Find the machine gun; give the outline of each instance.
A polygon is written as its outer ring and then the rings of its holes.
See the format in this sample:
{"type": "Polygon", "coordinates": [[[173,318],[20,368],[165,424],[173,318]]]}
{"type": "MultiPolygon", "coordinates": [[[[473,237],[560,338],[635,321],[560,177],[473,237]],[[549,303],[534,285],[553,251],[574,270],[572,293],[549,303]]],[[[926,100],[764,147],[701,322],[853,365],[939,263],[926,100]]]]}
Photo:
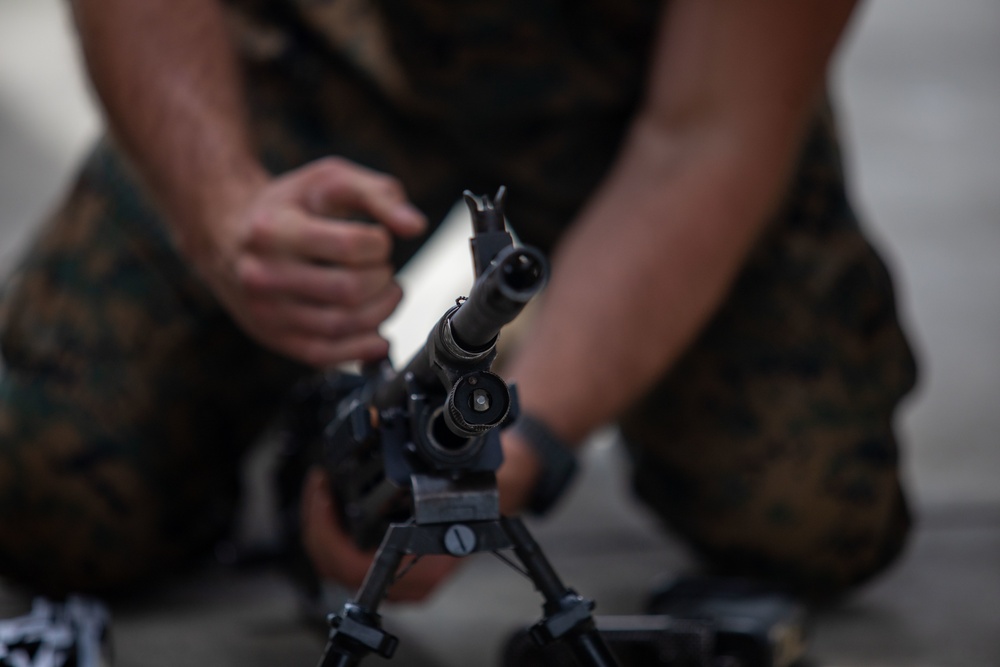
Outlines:
{"type": "MultiPolygon", "coordinates": [[[[548,270],[544,257],[532,247],[515,247],[504,226],[503,211],[505,191],[501,188],[494,202],[485,197],[481,202],[468,192],[463,195],[473,214],[474,234],[471,243],[476,279],[468,297],[462,298],[437,321],[426,342],[400,373],[395,373],[387,360],[366,369],[363,375],[338,377],[335,392],[344,397],[324,436],[324,459],[342,515],[342,522],[362,550],[377,547],[392,520],[404,520],[416,511],[427,512],[426,503],[414,503],[414,497],[441,487],[434,479],[459,477],[463,488],[479,488],[503,462],[496,431],[517,417],[516,391],[491,371],[499,333],[545,285],[548,270]]],[[[479,497],[480,502],[496,503],[496,497],[479,497]]],[[[421,515],[416,520],[425,522],[432,517],[421,515]]]]}
{"type": "Polygon", "coordinates": [[[530,632],[539,643],[563,640],[581,664],[603,667],[617,664],[596,629],[591,612],[594,604],[564,585],[520,519],[501,517],[495,472],[503,460],[498,431],[517,416],[517,391],[491,370],[499,333],[545,285],[548,269],[544,258],[535,248],[515,247],[504,223],[505,189],[501,188],[494,199],[463,194],[473,218],[474,235],[471,242],[476,279],[468,297],[461,299],[437,322],[423,347],[399,373],[387,362],[366,368],[361,375],[339,377],[329,393],[339,405],[323,436],[323,458],[347,529],[361,548],[380,547],[358,594],[336,615],[329,616],[331,629],[320,667],[348,667],[373,652],[388,659],[396,649],[397,639],[382,629],[378,608],[406,555],[447,554],[458,557],[484,551],[511,549],[544,598],[544,616],[530,632]]]}

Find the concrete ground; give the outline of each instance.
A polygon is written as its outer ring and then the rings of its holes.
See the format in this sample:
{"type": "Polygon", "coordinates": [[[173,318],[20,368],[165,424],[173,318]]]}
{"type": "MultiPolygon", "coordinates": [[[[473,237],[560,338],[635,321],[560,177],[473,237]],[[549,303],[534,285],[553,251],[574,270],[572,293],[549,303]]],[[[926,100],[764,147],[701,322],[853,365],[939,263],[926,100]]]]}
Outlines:
{"type": "MultiPolygon", "coordinates": [[[[843,606],[817,616],[808,655],[813,665],[871,667],[990,667],[1000,663],[1000,404],[1000,260],[1000,5],[993,0],[882,0],[864,5],[835,67],[834,89],[841,112],[856,199],[897,276],[903,309],[922,357],[923,382],[900,416],[907,446],[904,464],[920,521],[914,538],[899,566],[843,606]]],[[[33,225],[55,201],[99,123],[83,84],[62,3],[53,0],[0,0],[0,269],[10,268],[33,225]]],[[[209,566],[113,611],[120,666],[315,664],[323,636],[301,621],[294,592],[277,573],[209,566]]],[[[632,505],[624,482],[619,451],[600,437],[587,451],[587,479],[555,517],[533,529],[566,581],[597,600],[602,613],[633,612],[652,583],[689,563],[681,547],[649,530],[653,520],[632,505]]],[[[538,602],[529,584],[490,557],[479,556],[466,566],[431,603],[418,607],[385,606],[385,624],[403,640],[396,665],[494,665],[497,646],[508,631],[539,616],[538,602]]],[[[416,344],[403,333],[427,329],[418,312],[438,313],[439,306],[410,300],[392,327],[401,357],[416,344]]],[[[407,278],[410,294],[462,291],[450,277],[419,271],[407,278]]],[[[447,270],[465,275],[468,266],[459,225],[443,241],[447,270]]],[[[248,507],[246,534],[266,535],[267,505],[259,500],[248,507]]],[[[0,584],[0,607],[15,605],[16,593],[0,584]]],[[[254,480],[266,474],[268,458],[260,456],[250,470],[254,480]]]]}

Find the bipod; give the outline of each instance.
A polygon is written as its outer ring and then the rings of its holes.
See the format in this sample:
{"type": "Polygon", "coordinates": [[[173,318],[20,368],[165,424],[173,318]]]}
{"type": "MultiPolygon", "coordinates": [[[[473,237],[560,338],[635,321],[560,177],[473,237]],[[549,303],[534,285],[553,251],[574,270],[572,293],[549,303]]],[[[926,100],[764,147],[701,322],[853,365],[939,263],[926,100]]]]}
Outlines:
{"type": "Polygon", "coordinates": [[[495,475],[491,472],[480,472],[455,478],[435,475],[413,475],[414,518],[407,522],[391,524],[354,600],[346,604],[340,614],[330,616],[331,633],[319,667],[349,667],[357,664],[371,652],[390,659],[398,644],[397,638],[382,629],[378,607],[395,578],[404,557],[440,554],[463,557],[473,553],[512,550],[544,600],[543,617],[531,630],[533,638],[541,644],[562,640],[570,647],[580,664],[589,667],[616,667],[617,663],[598,632],[591,613],[595,604],[564,585],[540,547],[520,519],[503,517],[499,514],[495,475]]]}

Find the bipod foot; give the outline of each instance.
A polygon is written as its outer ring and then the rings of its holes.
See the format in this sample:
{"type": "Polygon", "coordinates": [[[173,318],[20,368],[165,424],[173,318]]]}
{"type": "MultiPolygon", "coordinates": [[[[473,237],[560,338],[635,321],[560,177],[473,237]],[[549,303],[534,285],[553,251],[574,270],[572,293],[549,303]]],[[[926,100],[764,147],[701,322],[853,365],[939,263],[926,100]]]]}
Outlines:
{"type": "Polygon", "coordinates": [[[386,659],[391,658],[398,644],[398,639],[381,628],[381,618],[377,610],[397,571],[405,553],[407,541],[412,533],[409,526],[393,524],[383,539],[382,543],[354,600],[345,604],[340,615],[332,615],[328,618],[331,628],[328,642],[319,667],[350,667],[356,665],[370,653],[375,653],[386,659]]]}
{"type": "Polygon", "coordinates": [[[594,602],[578,595],[569,588],[556,605],[549,605],[552,610],[532,627],[530,631],[531,636],[540,646],[562,639],[572,632],[589,629],[587,624],[593,621],[592,613],[594,606],[594,602]]]}
{"type": "Polygon", "coordinates": [[[618,663],[597,630],[592,614],[594,603],[565,586],[538,545],[520,520],[515,518],[502,518],[500,523],[510,539],[514,551],[536,588],[544,598],[544,617],[532,627],[531,636],[540,646],[559,640],[569,647],[580,664],[589,667],[616,667],[618,663]]]}
{"type": "Polygon", "coordinates": [[[341,615],[331,614],[328,618],[331,629],[328,641],[319,665],[321,667],[348,667],[356,665],[371,652],[387,659],[391,658],[398,645],[398,638],[380,628],[380,615],[366,612],[355,604],[347,603],[341,615]]]}

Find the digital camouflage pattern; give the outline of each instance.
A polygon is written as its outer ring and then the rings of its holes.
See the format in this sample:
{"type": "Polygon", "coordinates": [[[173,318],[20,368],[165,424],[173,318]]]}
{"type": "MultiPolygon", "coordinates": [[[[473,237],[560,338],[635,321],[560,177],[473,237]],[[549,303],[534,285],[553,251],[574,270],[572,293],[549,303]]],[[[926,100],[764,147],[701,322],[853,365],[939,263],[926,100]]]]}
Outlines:
{"type": "MultiPolygon", "coordinates": [[[[50,593],[118,590],[180,567],[224,534],[237,503],[239,459],[270,421],[287,391],[307,371],[259,348],[240,332],[184,264],[126,162],[106,140],[96,147],[66,201],[43,229],[8,290],[2,307],[4,364],[0,384],[0,573],[50,593]]],[[[824,114],[810,140],[785,205],[755,249],[724,307],[673,372],[622,419],[622,429],[636,460],[636,490],[667,522],[718,568],[773,575],[818,593],[841,590],[882,568],[901,546],[909,522],[899,486],[891,419],[896,404],[913,384],[913,361],[896,321],[889,276],[861,234],[845,197],[832,126],[824,114]]],[[[327,154],[341,155],[397,176],[432,221],[440,221],[464,188],[486,193],[509,186],[508,217],[524,241],[549,250],[610,164],[640,93],[656,2],[453,2],[412,1],[404,3],[232,0],[230,21],[243,58],[254,134],[265,162],[276,174],[327,154]]],[[[399,243],[394,259],[399,266],[419,248],[418,241],[399,243]]]]}
{"type": "Polygon", "coordinates": [[[65,205],[44,230],[27,258],[8,298],[2,342],[6,365],[0,384],[0,563],[3,572],[52,594],[132,580],[147,572],[167,569],[214,542],[233,511],[238,481],[233,463],[261,429],[297,368],[260,350],[241,335],[182,266],[166,242],[139,223],[152,213],[139,202],[119,163],[102,147],[92,157],[65,205]]]}
{"type": "Polygon", "coordinates": [[[899,455],[891,423],[896,405],[915,383],[915,362],[898,323],[889,273],[860,232],[846,197],[829,114],[823,116],[807,145],[788,200],[754,250],[725,303],[696,342],[661,383],[621,419],[621,428],[635,460],[635,486],[639,495],[710,564],[720,570],[776,578],[812,596],[826,597],[867,579],[890,562],[902,548],[910,521],[898,474],[899,455]]]}

